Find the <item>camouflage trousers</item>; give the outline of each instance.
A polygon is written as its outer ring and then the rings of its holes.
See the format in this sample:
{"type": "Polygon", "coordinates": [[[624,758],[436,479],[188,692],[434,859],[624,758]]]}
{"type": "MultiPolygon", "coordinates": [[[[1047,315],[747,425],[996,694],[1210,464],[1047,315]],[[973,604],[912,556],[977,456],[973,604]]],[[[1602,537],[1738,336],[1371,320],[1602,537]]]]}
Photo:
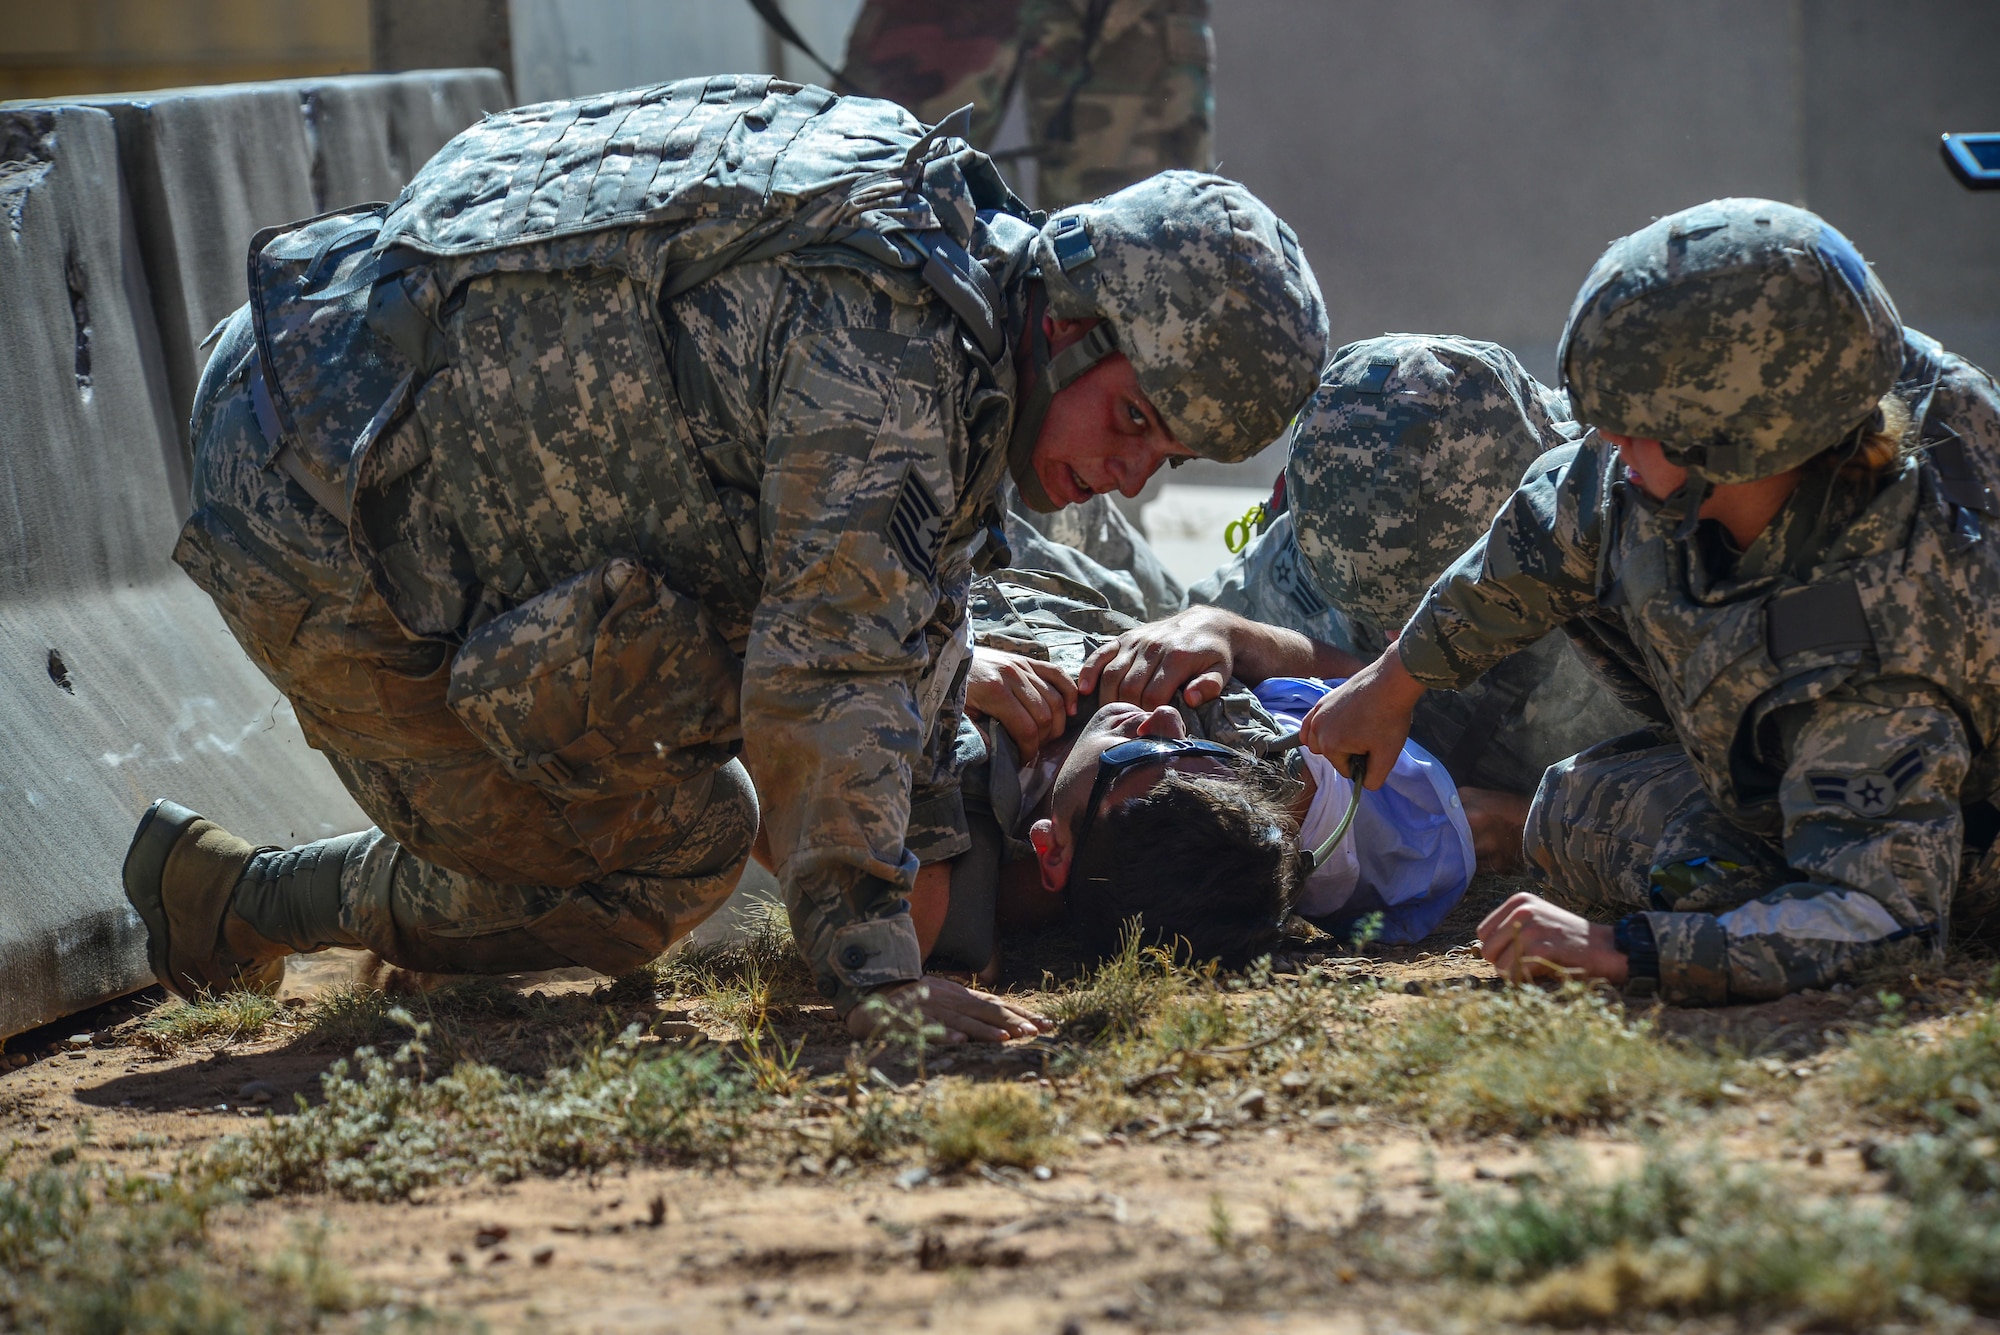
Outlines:
{"type": "Polygon", "coordinates": [[[928,125],[969,102],[975,105],[972,142],[991,146],[1016,84],[1023,94],[1037,172],[1037,204],[1051,209],[1093,199],[1170,168],[1206,169],[1211,165],[1212,65],[1209,0],[1000,0],[979,4],[938,4],[933,0],[867,0],[851,31],[844,75],[861,92],[902,103],[928,125]]]}
{"type": "MultiPolygon", "coordinates": [[[[1547,898],[1593,921],[1609,921],[1637,911],[1723,914],[1798,878],[1787,867],[1781,845],[1728,819],[1709,798],[1685,752],[1666,729],[1652,729],[1613,739],[1550,767],[1535,795],[1524,835],[1524,853],[1531,870],[1548,884],[1547,898]]],[[[1965,848],[1951,908],[1955,935],[1984,934],[2000,923],[2000,844],[1965,848]]]]}
{"type": "Polygon", "coordinates": [[[566,755],[509,752],[540,711],[569,712],[596,725],[606,708],[686,710],[739,689],[699,653],[676,655],[668,633],[662,674],[650,677],[603,658],[585,663],[600,684],[618,677],[643,687],[621,702],[589,699],[591,673],[558,656],[510,674],[505,647],[551,643],[566,627],[589,648],[590,617],[609,600],[631,625],[660,627],[631,609],[665,607],[669,633],[674,599],[628,562],[572,580],[482,626],[465,648],[405,634],[354,554],[346,527],[275,467],[243,382],[248,341],[240,318],[212,359],[197,400],[195,506],[174,557],[213,598],[242,647],[292,702],[307,739],[325,755],[376,830],[300,849],[287,868],[338,862],[338,893],[313,910],[238,888],[238,911],[264,913],[271,937],[305,949],[338,944],[370,948],[391,963],[422,971],[489,973],[579,965],[614,974],[644,964],[712,912],[733,890],[758,828],[757,799],[744,767],[724,754],[692,773],[669,752],[651,774],[629,764],[606,776],[590,746],[566,755]],[[508,692],[525,680],[546,694],[532,701],[508,692]]]}

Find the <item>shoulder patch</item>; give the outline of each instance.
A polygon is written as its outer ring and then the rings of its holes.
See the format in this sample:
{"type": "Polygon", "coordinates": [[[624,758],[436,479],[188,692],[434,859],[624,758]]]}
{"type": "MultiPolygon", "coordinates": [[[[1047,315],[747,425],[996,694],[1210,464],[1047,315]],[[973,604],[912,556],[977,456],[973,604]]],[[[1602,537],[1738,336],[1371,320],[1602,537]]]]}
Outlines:
{"type": "Polygon", "coordinates": [[[905,471],[896,502],[889,519],[887,533],[891,542],[911,570],[927,582],[934,583],[937,577],[936,560],[945,532],[944,515],[913,465],[905,471]]]}
{"type": "Polygon", "coordinates": [[[1815,800],[1824,805],[1843,805],[1866,818],[1884,815],[1893,807],[1896,798],[1912,784],[1923,768],[1920,749],[1912,747],[1894,760],[1884,770],[1870,770],[1852,774],[1814,772],[1807,775],[1815,800]]]}

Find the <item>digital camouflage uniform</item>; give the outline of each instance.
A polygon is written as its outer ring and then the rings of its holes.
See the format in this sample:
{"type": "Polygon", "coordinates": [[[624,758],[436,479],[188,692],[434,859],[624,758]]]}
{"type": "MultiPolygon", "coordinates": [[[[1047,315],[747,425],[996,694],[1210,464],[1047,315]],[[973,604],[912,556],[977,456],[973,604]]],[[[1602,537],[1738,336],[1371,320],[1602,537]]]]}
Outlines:
{"type": "Polygon", "coordinates": [[[2000,393],[1986,374],[1897,323],[1887,296],[1847,241],[1809,213],[1765,201],[1725,200],[1675,215],[1613,246],[1574,307],[1563,363],[1585,415],[1611,429],[1662,440],[1696,471],[1695,484],[1656,504],[1628,483],[1614,449],[1597,434],[1541,458],[1490,527],[1430,593],[1399,639],[1401,662],[1426,686],[1470,681],[1517,646],[1564,624],[1609,668],[1652,688],[1670,725],[1603,745],[1551,770],[1535,800],[1526,845],[1557,900],[1588,914],[1615,915],[1633,973],[1676,1002],[1759,1000],[1826,983],[1895,942],[1941,941],[1949,922],[1990,913],[1996,879],[1991,859],[1967,844],[1967,814],[1995,790],[1992,738],[2000,722],[1994,617],[2000,583],[1990,537],[2000,393]],[[1791,498],[1765,531],[1740,554],[1718,523],[1685,521],[1705,481],[1739,481],[1817,454],[1791,498]],[[1845,477],[1823,456],[1890,386],[1911,408],[1920,449],[1873,478],[1845,477]],[[1744,424],[1733,432],[1703,424],[1704,403],[1744,424]]]}
{"type": "Polygon", "coordinates": [[[1102,196],[1167,168],[1207,169],[1211,161],[1213,51],[1208,0],[1002,0],[978,4],[939,4],[931,0],[867,0],[851,31],[843,77],[862,92],[902,103],[928,124],[971,102],[975,108],[970,139],[980,146],[991,146],[1015,86],[1021,87],[1036,162],[1039,203],[1052,208],[1102,196]]]}
{"type": "MultiPolygon", "coordinates": [[[[1532,379],[1509,351],[1493,344],[1446,336],[1392,334],[1342,347],[1294,425],[1282,492],[1285,509],[1242,552],[1189,592],[1189,603],[1212,603],[1268,624],[1282,625],[1372,660],[1418,604],[1428,587],[1481,532],[1536,457],[1581,435],[1564,396],[1532,379]]],[[[1430,693],[1419,706],[1412,734],[1461,784],[1531,793],[1548,765],[1644,723],[1591,676],[1564,635],[1549,635],[1513,655],[1460,691],[1430,693]]]]}
{"type": "Polygon", "coordinates": [[[1143,623],[1178,612],[1186,595],[1177,579],[1166,569],[1144,536],[1135,528],[1109,496],[1101,495],[1054,513],[1037,513],[1017,504],[1008,505],[1005,527],[1012,568],[1053,571],[1098,592],[1110,608],[1143,623]]]}
{"type": "MultiPolygon", "coordinates": [[[[522,109],[489,118],[448,144],[387,210],[346,212],[260,235],[252,244],[252,301],[225,332],[198,403],[196,507],[176,554],[276,683],[379,829],[259,857],[235,903],[263,936],[302,949],[349,942],[418,969],[498,971],[575,963],[614,973],[649,959],[727,895],[762,817],[802,950],[843,1014],[865,990],[922,973],[904,897],[919,863],[966,847],[953,758],[969,643],[964,600],[976,563],[996,557],[1027,281],[1036,263],[1088,267],[1090,245],[1049,253],[985,158],[891,105],[761,78],[718,77],[522,109]]],[[[1158,285],[1149,315],[1165,325],[1204,319],[1199,269],[1242,262],[1248,246],[1285,263],[1270,215],[1248,234],[1217,224],[1250,197],[1213,177],[1148,183],[1206,221],[1178,242],[1190,269],[1158,285]]],[[[1280,332],[1288,292],[1323,347],[1325,318],[1307,269],[1269,270],[1276,297],[1229,334],[1253,350],[1280,332]]],[[[1159,409],[1190,447],[1231,458],[1255,446],[1204,425],[1205,393],[1250,394],[1214,375],[1159,409]]],[[[1101,212],[1065,225],[1124,266],[1118,220],[1101,212]]],[[[1141,384],[1169,379],[1129,330],[1141,384]]]]}

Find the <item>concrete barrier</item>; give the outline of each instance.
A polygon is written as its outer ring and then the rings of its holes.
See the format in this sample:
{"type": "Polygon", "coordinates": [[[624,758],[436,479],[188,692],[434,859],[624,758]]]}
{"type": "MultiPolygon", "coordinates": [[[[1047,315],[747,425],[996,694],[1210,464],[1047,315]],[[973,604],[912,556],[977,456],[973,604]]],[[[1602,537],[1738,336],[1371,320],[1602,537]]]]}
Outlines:
{"type": "Polygon", "coordinates": [[[297,88],[312,152],[311,178],[316,212],[363,202],[391,200],[414,173],[451,138],[485,114],[511,106],[505,82],[496,69],[459,69],[292,80],[283,85],[297,88]]]}
{"type": "Polygon", "coordinates": [[[328,77],[65,98],[10,106],[86,105],[108,112],[117,125],[119,157],[129,190],[163,353],[175,428],[168,460],[168,483],[177,504],[185,508],[188,456],[186,428],[205,355],[200,345],[212,328],[246,299],[245,270],[249,239],[260,229],[358,202],[388,199],[451,135],[507,102],[505,83],[497,71],[474,69],[328,77]]]}
{"type": "MultiPolygon", "coordinates": [[[[118,872],[136,816],[153,796],[171,794],[254,840],[285,844],[366,824],[325,762],[305,745],[286,702],[239,650],[207,598],[168,559],[181,520],[166,476],[175,421],[112,116],[94,107],[0,109],[0,426],[0,829],[0,1036],[33,1026],[148,983],[141,925],[124,902],[118,872]]],[[[173,142],[190,151],[191,121],[173,121],[173,142]]]]}

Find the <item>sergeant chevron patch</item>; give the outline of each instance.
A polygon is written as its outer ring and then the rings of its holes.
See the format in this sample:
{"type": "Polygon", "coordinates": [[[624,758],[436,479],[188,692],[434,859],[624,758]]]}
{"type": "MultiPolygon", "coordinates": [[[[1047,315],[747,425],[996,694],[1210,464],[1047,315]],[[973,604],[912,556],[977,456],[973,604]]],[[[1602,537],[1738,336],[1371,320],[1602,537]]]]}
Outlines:
{"type": "Polygon", "coordinates": [[[888,523],[888,537],[911,569],[927,582],[934,583],[936,579],[936,558],[946,530],[943,514],[913,466],[905,471],[898,498],[888,523]]]}
{"type": "Polygon", "coordinates": [[[1923,769],[1920,749],[1912,747],[1880,771],[1870,770],[1850,775],[1815,772],[1807,775],[1816,801],[1829,805],[1844,805],[1860,815],[1870,817],[1886,814],[1894,804],[1894,799],[1907,789],[1923,769]]]}

